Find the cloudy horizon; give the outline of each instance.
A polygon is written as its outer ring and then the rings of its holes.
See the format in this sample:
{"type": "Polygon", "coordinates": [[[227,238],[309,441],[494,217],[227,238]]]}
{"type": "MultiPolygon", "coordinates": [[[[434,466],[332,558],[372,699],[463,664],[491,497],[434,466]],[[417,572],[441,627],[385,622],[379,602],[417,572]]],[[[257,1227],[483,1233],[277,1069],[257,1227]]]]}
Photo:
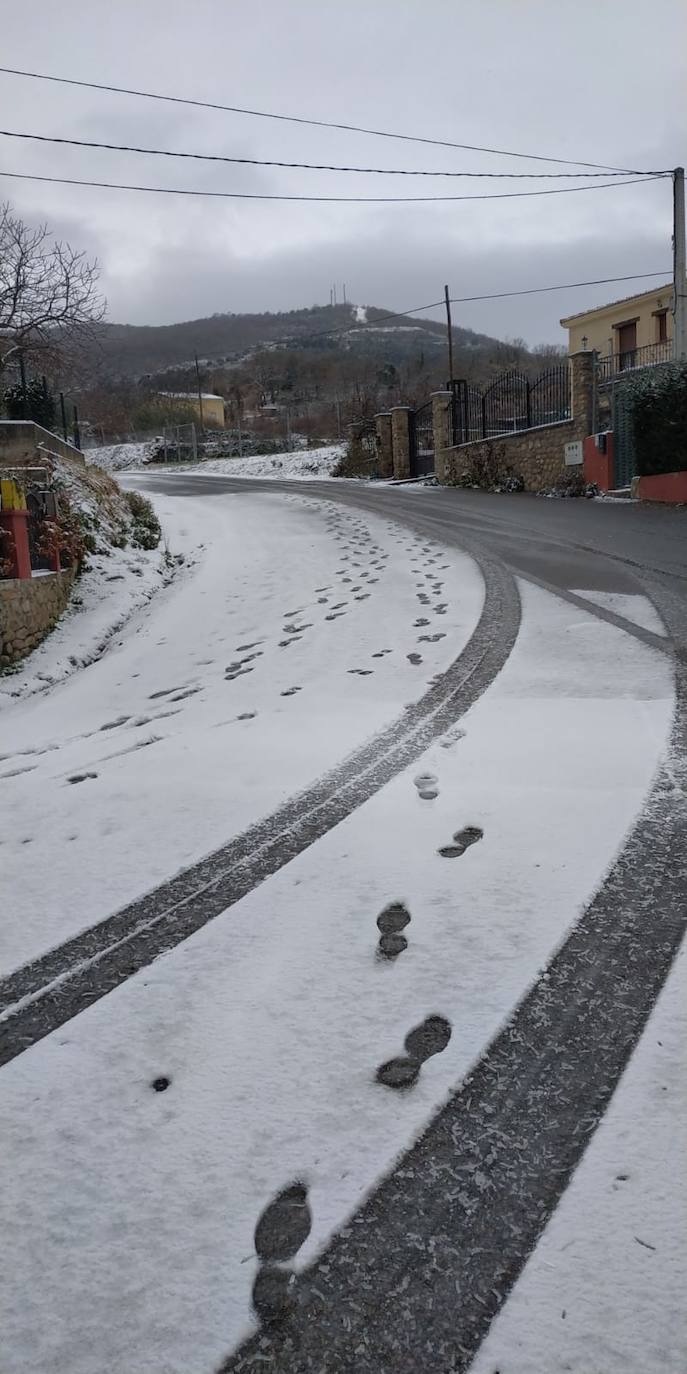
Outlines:
{"type": "MultiPolygon", "coordinates": [[[[223,2],[198,0],[192,17],[184,4],[150,0],[144,9],[126,0],[106,12],[73,0],[57,8],[39,0],[29,35],[21,10],[3,15],[3,62],[8,66],[229,104],[624,167],[665,168],[683,162],[685,17],[677,0],[655,0],[649,32],[644,5],[581,0],[564,10],[538,0],[409,4],[380,0],[341,13],[316,0],[223,2]]],[[[56,234],[99,258],[110,320],[159,325],[221,312],[284,310],[328,302],[332,282],[353,302],[403,311],[440,298],[447,280],[454,298],[648,272],[671,274],[671,181],[525,199],[425,204],[335,204],[216,200],[2,179],[0,194],[30,223],[45,219],[56,234]]],[[[233,156],[391,167],[495,172],[556,171],[556,166],[238,115],[1,75],[2,127],[7,130],[233,156]]],[[[254,194],[375,196],[472,194],[536,188],[537,183],[408,178],[225,165],[4,139],[0,164],[3,171],[254,194]]],[[[649,287],[650,279],[505,300],[473,302],[454,308],[454,323],[500,337],[524,336],[528,343],[563,341],[559,317],[649,287]]]]}

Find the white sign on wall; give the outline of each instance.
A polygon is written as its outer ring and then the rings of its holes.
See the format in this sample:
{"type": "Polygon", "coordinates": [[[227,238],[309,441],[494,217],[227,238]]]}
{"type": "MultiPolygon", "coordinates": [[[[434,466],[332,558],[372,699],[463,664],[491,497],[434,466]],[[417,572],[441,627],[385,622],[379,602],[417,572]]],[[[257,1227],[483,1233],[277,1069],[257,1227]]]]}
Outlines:
{"type": "Polygon", "coordinates": [[[574,441],[565,444],[565,465],[570,466],[582,464],[583,460],[583,446],[582,441],[574,441]]]}

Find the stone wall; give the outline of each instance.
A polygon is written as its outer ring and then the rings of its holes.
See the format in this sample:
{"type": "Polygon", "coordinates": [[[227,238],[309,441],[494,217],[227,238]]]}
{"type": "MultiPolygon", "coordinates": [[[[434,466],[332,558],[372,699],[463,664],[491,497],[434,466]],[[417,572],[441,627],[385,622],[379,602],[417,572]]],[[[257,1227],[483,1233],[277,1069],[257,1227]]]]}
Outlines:
{"type": "Polygon", "coordinates": [[[13,421],[1,420],[0,425],[0,467],[23,467],[40,466],[43,454],[52,454],[82,466],[86,463],[83,455],[78,449],[52,432],[30,421],[13,421]]]}
{"type": "Polygon", "coordinates": [[[53,627],[66,607],[74,580],[74,574],[71,570],[58,573],[50,573],[23,580],[0,580],[0,669],[6,667],[27,655],[45,636],[53,627]]]}
{"type": "Polygon", "coordinates": [[[384,479],[393,477],[393,452],[392,419],[391,412],[382,412],[375,415],[375,422],[379,463],[379,476],[384,479]]]}
{"type": "Polygon", "coordinates": [[[404,480],[410,478],[410,463],[411,441],[410,436],[411,408],[407,406],[392,407],[391,417],[393,460],[393,475],[395,479],[404,480]]]}
{"type": "Polygon", "coordinates": [[[459,485],[465,473],[483,465],[504,477],[512,473],[522,476],[527,491],[545,491],[573,474],[582,474],[581,466],[567,467],[565,463],[565,444],[584,439],[591,433],[593,410],[593,356],[590,351],[573,355],[570,360],[571,378],[572,419],[561,422],[444,449],[437,449],[435,470],[438,481],[451,485],[459,485]]]}

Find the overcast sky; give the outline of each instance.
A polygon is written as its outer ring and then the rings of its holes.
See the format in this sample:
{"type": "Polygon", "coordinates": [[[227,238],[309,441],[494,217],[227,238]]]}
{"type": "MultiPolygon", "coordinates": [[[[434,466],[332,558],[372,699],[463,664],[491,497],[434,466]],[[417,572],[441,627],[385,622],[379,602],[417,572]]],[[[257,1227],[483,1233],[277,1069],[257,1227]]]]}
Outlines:
{"type": "MultiPolygon", "coordinates": [[[[627,168],[668,168],[687,161],[687,7],[682,0],[422,0],[63,0],[33,0],[30,8],[1,0],[3,65],[264,110],[627,168]]],[[[221,312],[289,309],[328,301],[331,282],[345,283],[349,300],[403,310],[439,299],[446,280],[457,297],[648,271],[671,273],[671,194],[669,181],[528,199],[416,205],[354,205],[224,201],[16,181],[2,178],[0,192],[30,222],[45,218],[62,237],[98,256],[112,321],[161,324],[221,312]]],[[[235,156],[406,168],[499,171],[553,171],[556,166],[297,125],[0,75],[2,129],[235,156]]],[[[419,195],[521,189],[557,183],[436,180],[215,165],[148,156],[26,143],[2,137],[0,169],[9,171],[201,189],[322,195],[419,195]]],[[[632,283],[454,307],[454,322],[502,337],[522,335],[531,343],[562,339],[559,316],[632,292],[632,283]]]]}

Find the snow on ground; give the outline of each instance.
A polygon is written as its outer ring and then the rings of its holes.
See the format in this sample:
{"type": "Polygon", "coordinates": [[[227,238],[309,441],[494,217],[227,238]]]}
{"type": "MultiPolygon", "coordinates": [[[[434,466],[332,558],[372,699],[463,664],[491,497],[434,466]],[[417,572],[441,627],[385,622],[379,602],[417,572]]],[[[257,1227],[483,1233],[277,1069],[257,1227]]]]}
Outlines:
{"type": "MultiPolygon", "coordinates": [[[[245,493],[197,498],[154,498],[172,550],[187,557],[173,584],[133,620],[100,660],[44,697],[7,705],[0,715],[0,781],[8,815],[0,843],[3,878],[14,895],[0,935],[0,965],[5,971],[104,916],[210,851],[314,780],[425,692],[431,678],[460,654],[480,614],[484,587],[473,561],[455,551],[446,552],[385,519],[355,513],[311,497],[245,493]]],[[[46,641],[45,672],[55,645],[55,636],[46,641]]]]}
{"type": "MultiPolygon", "coordinates": [[[[193,466],[182,465],[185,475],[194,471],[202,474],[217,473],[233,476],[318,479],[331,476],[344,453],[344,444],[335,444],[307,450],[285,451],[277,454],[210,459],[193,466]]],[[[88,463],[96,464],[109,471],[139,468],[148,462],[149,447],[148,443],[129,443],[89,450],[86,455],[88,463]]],[[[180,471],[181,465],[169,464],[170,471],[180,471]]]]}
{"type": "MultiPolygon", "coordinates": [[[[0,702],[6,711],[10,700],[42,692],[73,674],[98,657],[127,623],[172,576],[163,552],[127,549],[116,556],[88,555],[88,568],[76,583],[68,607],[54,630],[17,668],[0,676],[0,702]]],[[[0,754],[0,776],[7,776],[6,759],[14,757],[12,738],[0,727],[1,747],[12,752],[0,754]]],[[[6,714],[2,723],[4,727],[10,723],[6,714]]]]}
{"type": "Polygon", "coordinates": [[[643,595],[582,589],[576,590],[575,594],[588,600],[658,635],[666,636],[666,629],[660,616],[649,598],[643,595]]]}
{"type": "MultiPolygon", "coordinates": [[[[671,669],[664,657],[614,627],[523,583],[524,623],[516,647],[495,684],[465,717],[463,739],[454,729],[344,822],[220,917],[7,1067],[4,1072],[7,1200],[3,1235],[14,1262],[7,1287],[5,1374],[92,1374],[91,1351],[112,1374],[209,1374],[251,1325],[250,1292],[256,1269],[253,1234],[257,1217],[274,1193],[298,1177],[307,1185],[314,1226],[297,1259],[304,1265],[358,1204],[469,1069],[590,898],[641,805],[668,735],[673,706],[671,669]],[[430,1012],[448,1017],[453,1031],[449,1046],[426,1063],[414,1090],[400,1096],[374,1082],[375,1068],[402,1049],[405,1033],[430,1012]],[[409,906],[408,948],[393,965],[376,960],[376,916],[393,899],[409,906]],[[464,825],[480,825],[485,836],[457,860],[436,853],[464,825]],[[427,771],[437,778],[436,800],[421,800],[413,779],[427,771]],[[160,1073],[172,1079],[162,1096],[149,1086],[160,1073]]],[[[624,1317],[608,1308],[606,1324],[624,1317]]],[[[242,779],[231,776],[226,799],[242,779]]]]}
{"type": "Polygon", "coordinates": [[[687,958],[683,947],[606,1114],[556,1212],[471,1367],[472,1374],[609,1374],[684,1374],[687,1345],[687,1318],[684,1299],[684,1243],[687,1232],[687,1099],[684,1064],[687,1035],[687,958]]]}
{"type": "Polygon", "coordinates": [[[345,446],[337,444],[308,450],[239,458],[223,458],[207,460],[193,468],[186,469],[184,473],[195,472],[200,474],[215,473],[238,477],[322,479],[331,476],[343,456],[345,446]]]}
{"type": "Polygon", "coordinates": [[[106,471],[113,472],[125,469],[138,467],[147,461],[150,447],[148,442],[131,442],[99,447],[86,450],[84,454],[87,464],[99,466],[106,471]]]}
{"type": "Polygon", "coordinates": [[[72,510],[97,523],[96,552],[87,554],[84,570],[75,582],[68,606],[56,627],[32,653],[0,676],[0,703],[5,709],[0,737],[0,775],[6,775],[6,758],[15,756],[10,714],[6,710],[9,700],[42,692],[68,677],[95,659],[132,616],[171,578],[174,565],[163,546],[148,552],[131,545],[131,515],[119,489],[109,479],[87,474],[86,479],[75,465],[52,459],[55,478],[68,497],[72,510]],[[125,549],[119,547],[123,531],[129,543],[125,549]],[[2,757],[6,748],[11,752],[2,757]]]}

